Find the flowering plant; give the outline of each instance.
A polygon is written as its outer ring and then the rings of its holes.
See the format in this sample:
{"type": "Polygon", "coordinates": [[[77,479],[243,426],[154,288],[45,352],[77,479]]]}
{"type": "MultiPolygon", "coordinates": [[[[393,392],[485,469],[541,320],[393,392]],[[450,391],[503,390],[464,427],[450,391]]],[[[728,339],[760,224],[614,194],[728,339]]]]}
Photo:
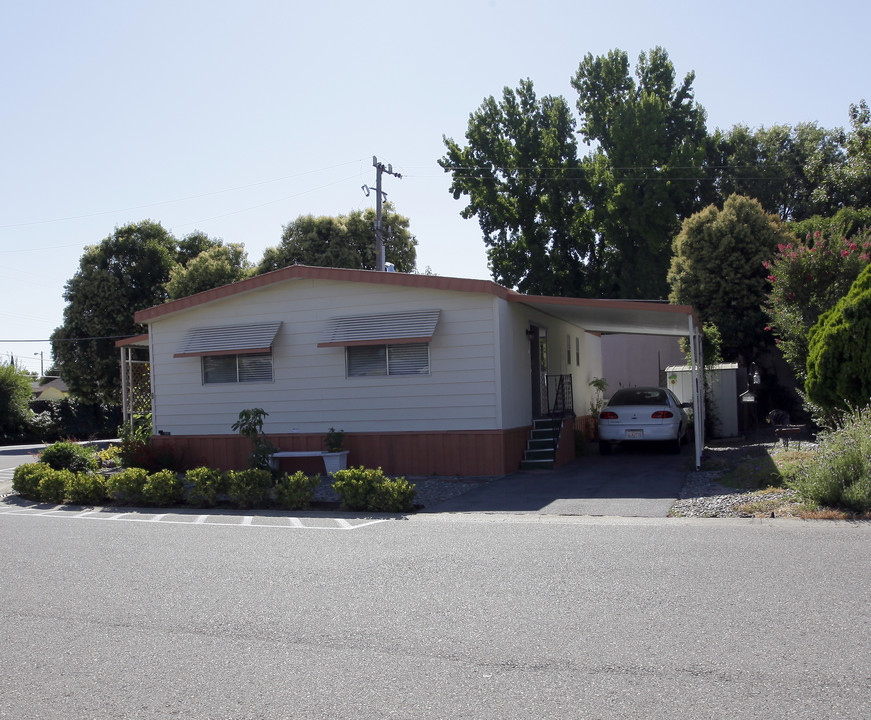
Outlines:
{"type": "Polygon", "coordinates": [[[776,342],[799,380],[805,379],[808,354],[808,333],[821,314],[833,308],[839,299],[845,296],[862,270],[871,260],[871,232],[867,230],[850,238],[828,239],[819,231],[808,235],[804,241],[778,245],[778,251],[773,260],[765,262],[770,286],[765,310],[770,320],[767,330],[774,333],[776,342]]]}

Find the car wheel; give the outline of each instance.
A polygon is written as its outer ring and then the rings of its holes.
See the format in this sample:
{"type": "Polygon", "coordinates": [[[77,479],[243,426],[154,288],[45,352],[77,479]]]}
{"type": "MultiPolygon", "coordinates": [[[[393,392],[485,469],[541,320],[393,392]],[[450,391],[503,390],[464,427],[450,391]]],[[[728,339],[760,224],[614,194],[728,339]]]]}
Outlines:
{"type": "Polygon", "coordinates": [[[669,441],[669,449],[672,454],[679,454],[681,450],[681,437],[679,436],[673,440],[669,441]]]}
{"type": "Polygon", "coordinates": [[[600,455],[610,455],[612,452],[612,446],[610,442],[599,440],[599,451],[600,455]]]}

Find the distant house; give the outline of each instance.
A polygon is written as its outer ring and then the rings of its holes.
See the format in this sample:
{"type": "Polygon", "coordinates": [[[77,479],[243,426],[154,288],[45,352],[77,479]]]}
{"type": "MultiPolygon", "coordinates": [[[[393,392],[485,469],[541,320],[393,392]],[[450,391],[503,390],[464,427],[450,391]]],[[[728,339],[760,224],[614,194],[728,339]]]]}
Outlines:
{"type": "Polygon", "coordinates": [[[258,407],[268,412],[264,429],[274,444],[289,451],[320,449],[329,427],[344,430],[350,465],[381,467],[388,473],[410,475],[502,475],[519,469],[535,419],[550,416],[558,417],[556,464],[574,458],[574,435],[590,402],[589,380],[602,375],[600,332],[615,331],[689,335],[697,324],[690,308],[656,304],[524,295],[486,281],[384,272],[293,266],[138,312],[135,321],[148,324],[148,335],[127,342],[149,345],[153,442],[157,450],[171,450],[187,462],[227,468],[244,467],[248,444],[230,430],[241,410],[258,407]]]}
{"type": "Polygon", "coordinates": [[[38,400],[50,401],[62,399],[68,395],[69,391],[65,382],[60,378],[55,378],[44,384],[32,383],[33,399],[38,400]]]}

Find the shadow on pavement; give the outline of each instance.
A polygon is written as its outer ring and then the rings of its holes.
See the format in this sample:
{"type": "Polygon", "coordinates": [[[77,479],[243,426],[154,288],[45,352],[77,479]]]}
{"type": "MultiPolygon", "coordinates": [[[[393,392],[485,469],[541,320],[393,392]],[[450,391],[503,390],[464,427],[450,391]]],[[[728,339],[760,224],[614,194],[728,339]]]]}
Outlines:
{"type": "Polygon", "coordinates": [[[498,479],[464,494],[424,509],[423,513],[502,512],[639,517],[666,517],[684,484],[688,470],[691,447],[684,448],[679,455],[667,454],[658,448],[621,447],[611,456],[601,456],[597,453],[577,458],[568,465],[550,470],[521,471],[498,479]]]}

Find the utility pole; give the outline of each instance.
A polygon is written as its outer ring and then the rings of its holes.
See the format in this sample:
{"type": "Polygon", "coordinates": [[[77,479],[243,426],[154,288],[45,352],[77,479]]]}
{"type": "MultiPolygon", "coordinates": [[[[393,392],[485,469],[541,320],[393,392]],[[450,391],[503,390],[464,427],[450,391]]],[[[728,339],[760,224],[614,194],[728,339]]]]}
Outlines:
{"type": "MultiPolygon", "coordinates": [[[[377,157],[373,155],[373,165],[376,169],[376,220],[375,224],[376,242],[376,270],[381,271],[385,271],[385,256],[383,240],[382,217],[382,174],[385,172],[400,179],[402,175],[392,171],[392,165],[389,164],[385,167],[383,163],[379,163],[377,157]]],[[[386,198],[386,193],[383,194],[386,198]]]]}

